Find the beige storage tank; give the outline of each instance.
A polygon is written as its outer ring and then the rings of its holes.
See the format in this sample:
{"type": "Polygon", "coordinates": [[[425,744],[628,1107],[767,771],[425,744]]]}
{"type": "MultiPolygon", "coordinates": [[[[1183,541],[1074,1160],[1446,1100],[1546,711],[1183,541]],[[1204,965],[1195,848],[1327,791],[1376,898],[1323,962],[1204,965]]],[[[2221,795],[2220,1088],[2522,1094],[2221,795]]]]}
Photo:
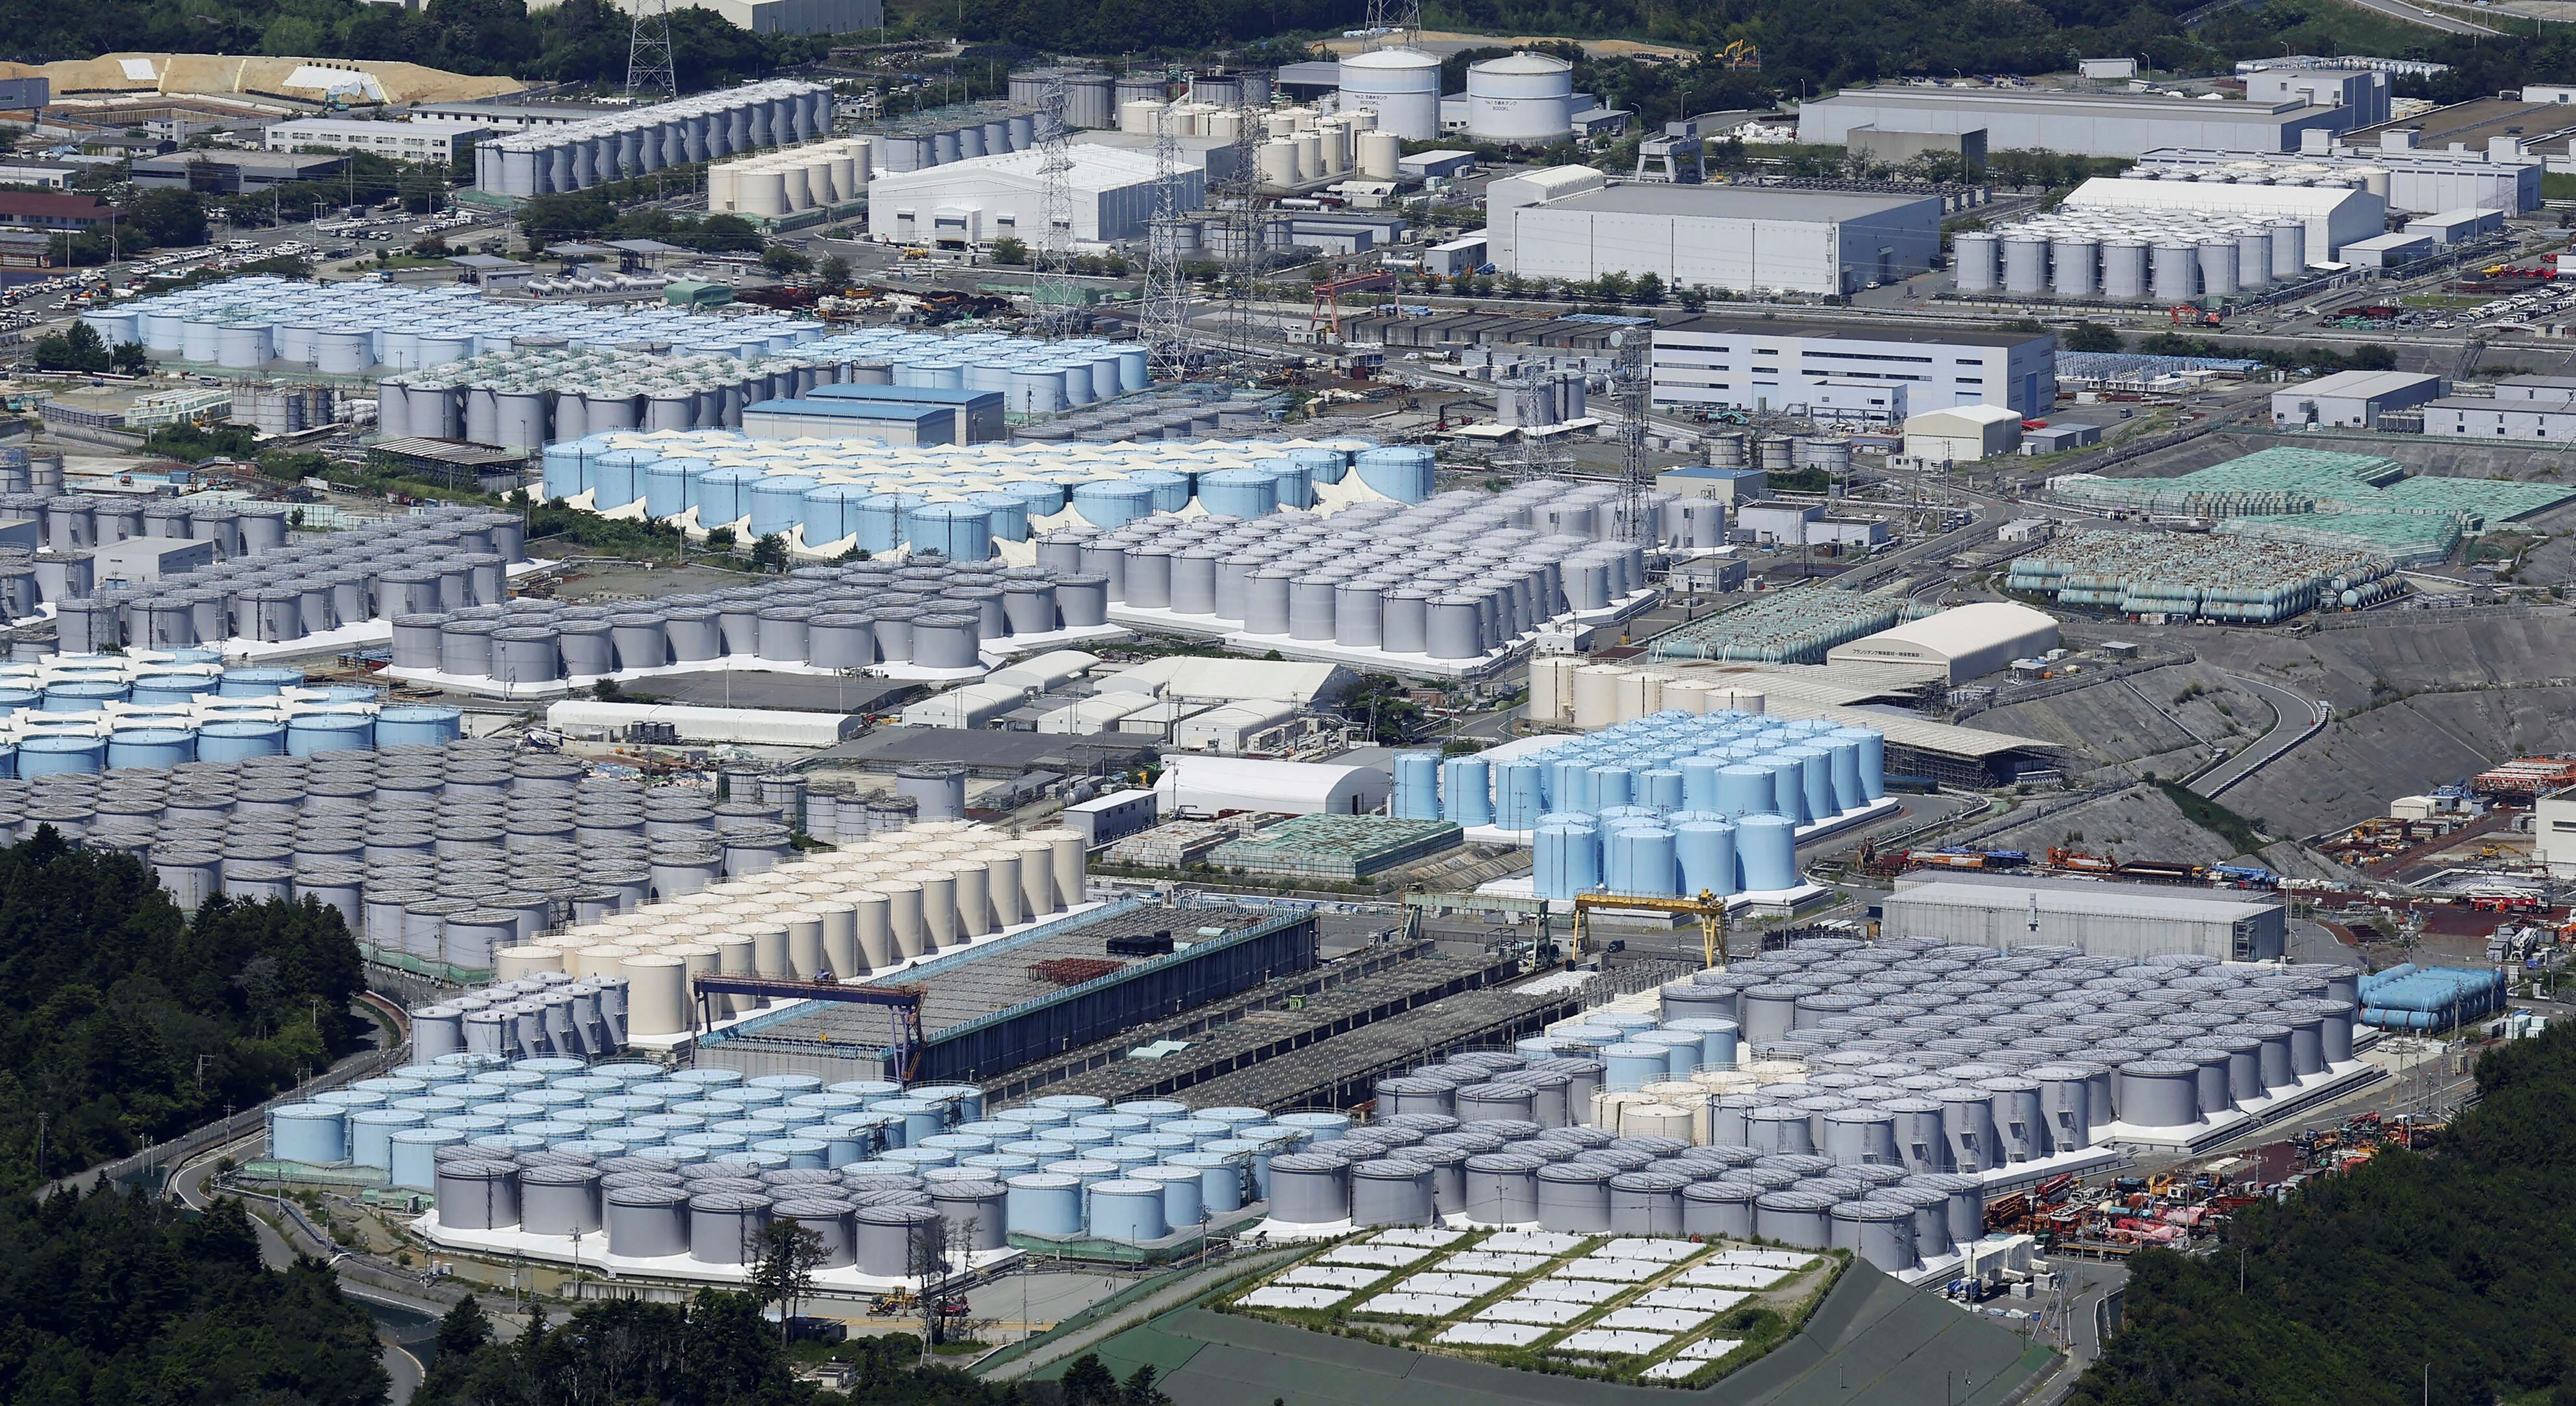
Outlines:
{"type": "Polygon", "coordinates": [[[886,878],[874,882],[873,889],[883,894],[887,901],[889,930],[894,946],[894,962],[907,961],[922,956],[928,948],[923,914],[924,900],[922,885],[907,878],[886,878]]]}
{"type": "Polygon", "coordinates": [[[1357,134],[1358,165],[1362,176],[1369,180],[1392,181],[1400,179],[1401,140],[1388,131],[1364,130],[1357,134]]]}
{"type": "Polygon", "coordinates": [[[1158,118],[1167,108],[1167,104],[1149,99],[1137,99],[1120,104],[1118,130],[1127,134],[1150,135],[1156,132],[1158,118]]]}
{"type": "Polygon", "coordinates": [[[540,972],[564,972],[564,954],[557,949],[534,945],[519,945],[501,948],[495,954],[495,978],[502,982],[519,980],[540,972]]]}
{"type": "Polygon", "coordinates": [[[687,968],[682,958],[665,954],[642,954],[622,960],[618,973],[627,981],[627,1022],[629,1036],[656,1036],[681,1034],[690,1027],[687,968]]]}

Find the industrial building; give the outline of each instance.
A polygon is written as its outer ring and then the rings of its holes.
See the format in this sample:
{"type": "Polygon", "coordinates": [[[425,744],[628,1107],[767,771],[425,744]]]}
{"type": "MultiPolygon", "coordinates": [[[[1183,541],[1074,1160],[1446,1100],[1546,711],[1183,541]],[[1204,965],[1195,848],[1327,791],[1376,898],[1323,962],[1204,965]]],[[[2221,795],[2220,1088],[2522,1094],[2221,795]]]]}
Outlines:
{"type": "MultiPolygon", "coordinates": [[[[2390,371],[2349,371],[2336,373],[2272,393],[2271,415],[2276,428],[2375,428],[2383,413],[2412,409],[2443,396],[2443,382],[2438,376],[2390,371]]],[[[2432,432],[2431,417],[2428,413],[2426,431],[2432,432]]]]}
{"type": "Polygon", "coordinates": [[[2180,953],[2238,962],[2277,961],[2285,952],[2285,909],[2279,899],[2165,887],[2016,876],[1971,877],[1915,873],[1903,876],[1881,907],[1881,931],[1892,937],[1923,938],[2001,948],[2024,944],[2059,944],[2080,948],[2088,955],[2138,958],[2180,953]]]}
{"type": "Polygon", "coordinates": [[[2312,106],[2348,109],[2348,120],[2344,125],[2347,130],[2367,127],[2389,120],[2391,108],[2389,75],[2383,71],[2326,67],[2302,68],[2273,67],[2246,75],[2244,99],[2253,104],[2303,103],[2312,106]]]}
{"type": "Polygon", "coordinates": [[[2043,414],[2054,403],[2054,338],[2044,333],[1787,323],[1752,318],[1704,315],[1658,325],[1653,331],[1652,396],[1657,405],[1777,411],[1801,410],[1821,418],[1896,423],[1922,411],[1977,404],[2005,406],[2028,418],[2043,414]]]}
{"type": "Polygon", "coordinates": [[[128,177],[137,187],[190,189],[208,195],[237,195],[265,191],[281,185],[333,178],[349,166],[346,156],[268,151],[247,151],[208,149],[176,152],[132,161],[128,177]]]}
{"type": "Polygon", "coordinates": [[[2178,147],[2263,152],[2297,151],[2305,131],[2342,132],[2359,125],[2357,112],[2348,108],[2318,106],[2298,99],[2264,102],[2128,93],[2121,94],[1918,86],[1856,88],[1804,103],[1798,110],[1798,142],[1808,145],[1845,146],[1853,128],[1868,127],[1883,132],[1960,133],[1983,130],[1990,150],[2042,149],[2087,156],[2136,157],[2153,150],[2178,147]]]}
{"type": "Polygon", "coordinates": [[[1969,463],[2013,453],[2020,444],[2022,414],[2007,406],[1977,404],[1920,412],[1905,419],[1903,431],[1904,457],[1932,464],[1969,463]]]}
{"type": "Polygon", "coordinates": [[[501,97],[473,99],[437,100],[414,103],[410,110],[411,120],[457,121],[504,132],[566,126],[603,117],[621,116],[637,111],[632,104],[567,101],[524,102],[501,97]]]}
{"type": "Polygon", "coordinates": [[[417,118],[401,122],[331,118],[300,118],[270,125],[265,132],[265,149],[275,152],[322,151],[360,151],[399,161],[452,163],[462,147],[499,129],[469,120],[417,118]]]}
{"type": "Polygon", "coordinates": [[[2297,185],[2233,184],[2206,181],[2097,178],[2088,180],[2055,208],[2025,221],[1990,230],[1961,232],[1954,241],[1955,282],[1960,292],[2172,303],[2203,296],[2228,297],[2303,278],[2310,266],[2348,257],[2346,251],[2381,235],[2387,204],[2356,182],[2297,185]]]}
{"type": "Polygon", "coordinates": [[[1917,664],[1940,670],[1948,683],[1966,682],[2006,668],[2016,659],[2040,656],[2059,645],[2058,621],[2044,612],[2010,602],[1983,602],[1964,605],[1834,647],[1827,654],[1827,664],[1882,663],[1917,664]]]}
{"type": "Polygon", "coordinates": [[[1495,267],[1524,277],[1587,280],[1612,272],[1635,278],[1652,273],[1669,286],[1844,295],[1925,272],[1939,251],[1942,202],[1938,199],[1740,186],[1661,184],[1603,185],[1596,171],[1588,179],[1555,169],[1493,183],[1488,195],[1488,238],[1495,267]]]}
{"type": "Polygon", "coordinates": [[[2161,149],[2150,152],[2126,174],[2137,179],[2189,179],[2272,185],[2313,185],[2320,181],[2352,181],[2383,197],[2392,213],[2424,213],[2477,207],[2519,215],[2539,208],[2543,159],[2523,152],[2517,144],[2500,144],[2493,150],[2429,150],[2413,147],[2411,132],[2385,137],[2396,145],[2359,146],[2317,138],[2295,153],[2264,153],[2207,149],[2161,149]]]}
{"type": "Polygon", "coordinates": [[[2364,155],[2395,153],[2464,159],[2482,155],[2491,163],[2539,161],[2552,170],[2566,170],[2576,158],[2576,121],[2567,104],[2549,100],[2544,89],[2541,95],[2502,92],[2407,115],[2345,133],[2343,142],[2364,155]]]}
{"type": "MultiPolygon", "coordinates": [[[[963,248],[1015,237],[1033,249],[1063,244],[1098,244],[1142,238],[1156,208],[1157,171],[1152,157],[1113,148],[1087,146],[1071,148],[1071,169],[1064,174],[1072,195],[1069,227],[1050,236],[1045,227],[1045,180],[1040,170],[1044,156],[1036,150],[968,159],[926,170],[878,173],[869,188],[868,236],[879,241],[963,248]]],[[[1177,173],[1183,210],[1205,206],[1205,171],[1185,168],[1177,173]]]]}
{"type": "Polygon", "coordinates": [[[2554,877],[2576,876],[2576,796],[2560,793],[2538,797],[2534,802],[2532,825],[2532,857],[2554,877]]]}
{"type": "Polygon", "coordinates": [[[1377,767],[1324,763],[1303,763],[1246,758],[1172,754],[1153,788],[1163,815],[1210,815],[1240,811],[1295,815],[1357,815],[1373,811],[1385,805],[1392,786],[1388,772],[1377,767]]]}
{"type": "Polygon", "coordinates": [[[2576,442],[2576,380],[2562,377],[2521,377],[2499,384],[2491,397],[2441,397],[2422,402],[2423,434],[2517,441],[2560,443],[2576,442]]]}
{"type": "MultiPolygon", "coordinates": [[[[884,18],[882,0],[675,0],[675,4],[708,10],[739,29],[754,33],[792,35],[840,35],[880,29],[884,18]]],[[[638,9],[639,0],[608,0],[615,9],[632,14],[638,9]]],[[[551,8],[558,0],[527,0],[530,11],[551,8]]]]}
{"type": "Polygon", "coordinates": [[[804,142],[829,134],[832,121],[831,88],[799,80],[778,79],[722,89],[559,125],[531,127],[475,144],[476,186],[490,194],[517,197],[566,192],[758,149],[804,142]]]}

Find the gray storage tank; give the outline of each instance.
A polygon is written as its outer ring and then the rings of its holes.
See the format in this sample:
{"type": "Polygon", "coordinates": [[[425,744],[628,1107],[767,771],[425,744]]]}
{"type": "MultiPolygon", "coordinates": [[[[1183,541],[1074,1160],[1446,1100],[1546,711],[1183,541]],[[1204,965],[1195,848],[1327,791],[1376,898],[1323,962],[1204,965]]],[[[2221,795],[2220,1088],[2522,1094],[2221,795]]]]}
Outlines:
{"type": "Polygon", "coordinates": [[[860,1274],[873,1277],[905,1278],[918,1276],[921,1266],[935,1256],[945,1257],[944,1221],[938,1210],[922,1205],[862,1205],[853,1216],[855,1241],[854,1264],[860,1274]]]}
{"type": "Polygon", "coordinates": [[[520,1174],[522,1228],[532,1234],[572,1236],[597,1234],[605,1226],[600,1173],[593,1166],[543,1165],[523,1168],[520,1174]]]}
{"type": "Polygon", "coordinates": [[[1504,1150],[1473,1155],[1464,1162],[1465,1214],[1470,1221],[1484,1225],[1525,1225],[1538,1221],[1538,1171],[1547,1164],[1543,1158],[1524,1152],[1504,1150]]]}
{"type": "Polygon", "coordinates": [[[1610,1167],[1581,1163],[1552,1163],[1537,1170],[1538,1223],[1542,1229],[1581,1234],[1603,1234],[1609,1230],[1609,1180],[1615,1174],[1610,1167]]]}
{"type": "Polygon", "coordinates": [[[495,1230],[512,1228],[520,1223],[519,1168],[512,1162],[496,1158],[464,1157],[437,1163],[435,1197],[441,1225],[460,1230],[495,1230]]]}
{"type": "Polygon", "coordinates": [[[659,1258],[682,1255],[689,1252],[690,1218],[688,1193],[676,1186],[651,1184],[618,1185],[604,1193],[605,1225],[611,1254],[641,1258],[659,1258]]]}
{"type": "Polygon", "coordinates": [[[1839,1203],[1830,1210],[1833,1246],[1852,1252],[1878,1269],[1893,1274],[1913,1268],[1917,1261],[1914,1228],[1914,1208],[1897,1201],[1872,1199],[1839,1203]]]}
{"type": "Polygon", "coordinates": [[[1801,1249],[1820,1250],[1831,1247],[1830,1213],[1837,1201],[1829,1194],[1790,1189],[1770,1192],[1759,1197],[1755,1203],[1754,1232],[1757,1237],[1801,1249]]]}
{"type": "Polygon", "coordinates": [[[688,1205],[690,1221],[689,1255],[701,1263],[749,1265],[759,1260],[762,1234],[770,1218],[772,1202],[766,1195],[739,1191],[703,1191],[691,1197],[688,1205]]]}
{"type": "Polygon", "coordinates": [[[2122,1122],[2139,1128],[2173,1128],[2190,1126],[2200,1121],[2198,1079],[2199,1067],[2192,1063],[2167,1059],[2141,1059],[2119,1065],[2119,1104],[2122,1122]]]}
{"type": "MultiPolygon", "coordinates": [[[[1428,1164],[1400,1158],[1383,1158],[1360,1162],[1350,1168],[1350,1219],[1358,1227],[1393,1226],[1426,1226],[1438,1223],[1433,1169],[1428,1164]]],[[[1273,1162],[1274,1191],[1277,1177],[1277,1158],[1273,1162]]]]}
{"type": "Polygon", "coordinates": [[[1342,1222],[1351,1219],[1351,1190],[1350,1163],[1330,1153],[1289,1153],[1270,1158],[1268,1199],[1272,1218],[1287,1224],[1318,1225],[1342,1222]]]}
{"type": "Polygon", "coordinates": [[[1719,1180],[1691,1183],[1680,1192],[1684,1234],[1705,1238],[1718,1237],[1740,1240],[1751,1239],[1754,1233],[1754,1208],[1756,1199],[1763,1194],[1762,1188],[1750,1182],[1719,1180]]]}
{"type": "Polygon", "coordinates": [[[1650,1168],[1614,1175],[1609,1182],[1610,1229],[1613,1233],[1677,1238],[1685,1233],[1682,1194],[1693,1182],[1690,1176],[1678,1172],[1650,1168]]]}

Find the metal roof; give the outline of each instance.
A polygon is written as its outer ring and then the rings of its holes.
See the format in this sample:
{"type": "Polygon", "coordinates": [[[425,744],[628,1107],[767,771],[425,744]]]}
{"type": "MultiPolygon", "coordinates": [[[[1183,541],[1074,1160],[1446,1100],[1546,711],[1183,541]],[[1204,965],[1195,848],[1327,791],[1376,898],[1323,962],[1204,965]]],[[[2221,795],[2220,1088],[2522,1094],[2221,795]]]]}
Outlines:
{"type": "Polygon", "coordinates": [[[1842,221],[1926,205],[1937,215],[1941,204],[1936,196],[1897,196],[1743,186],[1666,184],[1629,184],[1602,187],[1547,201],[1547,208],[1681,216],[1698,218],[1791,221],[1842,221]]]}
{"type": "Polygon", "coordinates": [[[2370,398],[2417,390],[2429,382],[2438,384],[2440,378],[2432,375],[2391,371],[2344,371],[2325,376],[2304,384],[2284,387],[2274,394],[2311,395],[2370,398]]]}
{"type": "Polygon", "coordinates": [[[2232,922],[2282,909],[2280,901],[2259,901],[2208,891],[2205,895],[2169,887],[2128,884],[2041,883],[1998,875],[1984,883],[1950,878],[1915,883],[1901,882],[1885,902],[1985,910],[2026,909],[2036,896],[2039,908],[2048,912],[2155,918],[2199,922],[2232,922]]]}
{"type": "Polygon", "coordinates": [[[1964,328],[1913,328],[1877,324],[1844,326],[1764,320],[1748,317],[1711,314],[1688,318],[1658,326],[1657,335],[1680,332],[1916,345],[1951,345],[2007,348],[2048,341],[2051,334],[2040,332],[2009,332],[1964,328]]]}
{"type": "Polygon", "coordinates": [[[1838,648],[1853,648],[1905,644],[1951,659],[2004,644],[2017,645],[2038,633],[2055,634],[2059,623],[2048,613],[2013,602],[1977,602],[1948,609],[1912,622],[1901,624],[1838,648]]]}

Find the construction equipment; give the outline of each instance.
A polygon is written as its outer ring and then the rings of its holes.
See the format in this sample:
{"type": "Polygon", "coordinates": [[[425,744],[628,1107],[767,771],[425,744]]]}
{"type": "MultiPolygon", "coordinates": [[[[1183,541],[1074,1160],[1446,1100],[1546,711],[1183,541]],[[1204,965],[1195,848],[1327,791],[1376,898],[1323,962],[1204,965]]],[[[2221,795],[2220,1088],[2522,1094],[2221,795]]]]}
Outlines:
{"type": "Polygon", "coordinates": [[[875,1296],[870,1305],[870,1316],[882,1318],[905,1318],[918,1314],[921,1306],[918,1296],[907,1290],[893,1290],[875,1296]]]}
{"type": "Polygon", "coordinates": [[[2118,864],[2111,855],[2096,855],[2063,847],[2052,846],[2046,853],[2046,867],[2069,872],[2109,874],[2117,871],[2118,864]]]}
{"type": "Polygon", "coordinates": [[[1579,963],[1585,955],[1588,913],[1603,911],[1644,912],[1683,915],[1697,918],[1703,935],[1704,965],[1711,969],[1724,969],[1726,953],[1726,902],[1705,888],[1696,899],[1604,893],[1578,893],[1573,900],[1572,961],[1579,963]]]}
{"type": "Polygon", "coordinates": [[[1309,331],[1317,341],[1338,345],[1342,342],[1338,299],[1341,294],[1394,289],[1397,285],[1393,271],[1381,268],[1373,271],[1320,280],[1311,285],[1311,298],[1309,331]]]}

